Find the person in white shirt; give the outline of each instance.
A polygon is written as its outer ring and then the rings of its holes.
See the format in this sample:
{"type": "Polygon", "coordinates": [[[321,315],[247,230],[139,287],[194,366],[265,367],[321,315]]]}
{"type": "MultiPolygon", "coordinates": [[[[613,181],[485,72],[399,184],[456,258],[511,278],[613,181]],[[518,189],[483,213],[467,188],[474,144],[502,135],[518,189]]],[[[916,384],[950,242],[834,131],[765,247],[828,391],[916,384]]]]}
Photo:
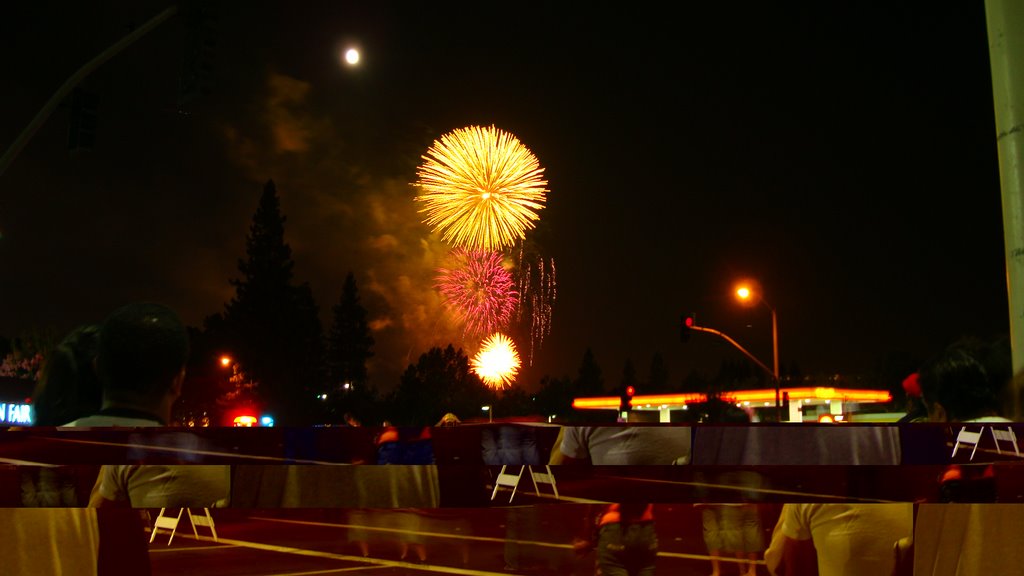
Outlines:
{"type": "Polygon", "coordinates": [[[46,508],[34,509],[0,508],[0,555],[3,559],[0,573],[13,575],[28,574],[60,574],[66,576],[94,576],[98,575],[100,534],[97,524],[97,511],[79,508],[46,508]]]}
{"type": "Polygon", "coordinates": [[[641,425],[611,426],[568,426],[563,428],[550,461],[551,464],[564,464],[587,460],[594,465],[668,465],[689,463],[691,456],[691,428],[687,426],[655,425],[647,426],[641,425]]]}
{"type": "MultiPolygon", "coordinates": [[[[181,392],[189,350],[187,331],[177,314],[165,305],[144,302],[129,304],[111,313],[103,323],[98,336],[95,365],[102,388],[102,407],[97,413],[77,419],[67,424],[67,428],[100,427],[150,427],[167,426],[173,405],[181,392]]],[[[227,503],[230,491],[230,468],[225,465],[205,465],[143,464],[103,465],[88,503],[94,507],[118,505],[142,508],[185,507],[210,507],[227,503]]]]}
{"type": "Polygon", "coordinates": [[[771,575],[794,574],[792,567],[798,563],[794,559],[803,542],[812,541],[817,558],[818,573],[822,576],[861,576],[865,575],[886,576],[892,573],[896,563],[896,547],[901,540],[913,538],[913,503],[879,504],[847,503],[797,504],[786,503],[783,507],[771,544],[765,554],[766,563],[771,575]]]}

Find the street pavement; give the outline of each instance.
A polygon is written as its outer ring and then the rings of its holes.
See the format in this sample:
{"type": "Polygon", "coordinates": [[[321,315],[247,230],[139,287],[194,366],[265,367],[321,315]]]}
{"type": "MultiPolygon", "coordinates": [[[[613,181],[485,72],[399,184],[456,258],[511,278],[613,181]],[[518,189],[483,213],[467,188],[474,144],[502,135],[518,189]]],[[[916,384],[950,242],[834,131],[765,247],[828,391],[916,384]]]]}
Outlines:
{"type": "MultiPolygon", "coordinates": [[[[363,575],[426,574],[505,575],[509,574],[566,576],[594,574],[594,553],[580,556],[571,551],[572,538],[586,533],[587,520],[595,514],[599,506],[565,505],[438,511],[383,510],[369,511],[321,510],[213,511],[219,540],[214,543],[205,528],[200,527],[197,539],[185,519],[171,545],[167,545],[169,533],[161,530],[149,550],[154,576],[189,573],[198,576],[288,576],[355,573],[363,575]],[[369,556],[363,557],[357,541],[367,539],[369,556]],[[425,561],[417,561],[417,546],[423,546],[425,561]],[[409,546],[406,560],[401,559],[402,542],[409,546]]],[[[700,508],[689,505],[657,505],[655,515],[660,548],[657,569],[660,574],[695,575],[707,573],[710,567],[701,535],[700,508]]],[[[778,505],[762,505],[759,511],[766,545],[778,514],[778,505]]]]}
{"type": "MultiPolygon", "coordinates": [[[[551,467],[561,498],[570,501],[618,501],[636,498],[651,502],[723,502],[936,501],[939,481],[949,462],[942,464],[827,466],[563,466],[551,467]]],[[[75,466],[80,498],[86,498],[101,464],[146,463],[188,463],[278,466],[282,464],[337,466],[354,454],[352,446],[323,442],[327,437],[298,430],[250,429],[199,430],[197,436],[186,430],[149,431],[138,437],[135,431],[59,431],[49,430],[0,430],[0,506],[20,506],[20,467],[38,465],[75,466]],[[288,446],[307,446],[298,452],[288,446]]],[[[462,461],[452,456],[437,466],[441,507],[489,507],[507,504],[507,497],[500,494],[492,502],[490,490],[501,466],[487,466],[464,455],[462,461]]],[[[995,460],[997,502],[1024,503],[1024,463],[1014,451],[990,454],[986,447],[974,454],[962,449],[955,460],[967,466],[995,460]]],[[[548,502],[553,491],[549,485],[541,485],[542,496],[534,495],[528,475],[523,476],[513,503],[527,504],[548,502]]],[[[466,445],[449,453],[469,455],[476,440],[453,433],[446,441],[457,440],[466,445]]],[[[343,436],[359,433],[358,429],[333,429],[330,440],[344,440],[343,436]]],[[[249,504],[241,497],[233,499],[242,506],[275,504],[249,504]]],[[[334,506],[313,501],[309,507],[334,506]]]]}

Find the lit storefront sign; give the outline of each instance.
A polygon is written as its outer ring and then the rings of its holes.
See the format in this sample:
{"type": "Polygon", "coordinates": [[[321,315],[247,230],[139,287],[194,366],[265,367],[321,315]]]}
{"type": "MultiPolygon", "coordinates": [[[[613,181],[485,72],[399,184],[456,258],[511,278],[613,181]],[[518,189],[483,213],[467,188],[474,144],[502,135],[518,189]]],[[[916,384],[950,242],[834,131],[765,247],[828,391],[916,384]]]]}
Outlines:
{"type": "Polygon", "coordinates": [[[33,416],[30,404],[0,403],[0,425],[33,425],[33,416]]]}
{"type": "MultiPolygon", "coordinates": [[[[791,401],[816,402],[890,402],[892,398],[891,393],[885,390],[846,389],[827,387],[806,388],[785,388],[780,391],[787,395],[791,401]]],[[[630,404],[634,409],[655,408],[681,408],[689,404],[707,402],[706,395],[698,393],[685,394],[670,394],[635,396],[630,399],[630,404]]],[[[728,391],[722,394],[722,400],[739,403],[768,402],[774,403],[776,395],[775,389],[728,391]]],[[[574,399],[572,406],[576,409],[619,409],[621,399],[618,397],[590,397],[574,399]]]]}

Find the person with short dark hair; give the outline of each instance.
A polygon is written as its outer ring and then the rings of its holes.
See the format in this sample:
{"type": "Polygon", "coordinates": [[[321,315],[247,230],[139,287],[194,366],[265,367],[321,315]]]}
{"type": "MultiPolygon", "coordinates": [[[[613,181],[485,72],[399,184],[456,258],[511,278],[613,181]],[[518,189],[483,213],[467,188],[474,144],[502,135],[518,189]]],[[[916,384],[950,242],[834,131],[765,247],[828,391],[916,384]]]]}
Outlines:
{"type": "Polygon", "coordinates": [[[102,388],[102,407],[95,414],[77,419],[65,425],[74,427],[145,426],[165,426],[170,419],[171,409],[181,392],[189,350],[187,331],[177,314],[171,309],[161,304],[143,302],[129,304],[113,312],[104,322],[99,332],[96,350],[96,369],[102,388]]]}
{"type": "Polygon", "coordinates": [[[918,372],[918,384],[931,421],[940,422],[1009,422],[1001,414],[1001,400],[1012,373],[1008,341],[1004,339],[987,342],[975,339],[964,339],[953,344],[926,362],[918,372]]]}
{"type": "MultiPolygon", "coordinates": [[[[1002,403],[1012,375],[1011,353],[1008,338],[1002,337],[990,342],[968,337],[956,342],[926,362],[918,372],[918,381],[930,422],[986,423],[1011,422],[1001,415],[1002,403]]],[[[954,463],[949,465],[939,478],[938,499],[943,502],[956,502],[995,501],[997,492],[994,467],[963,466],[954,463]]]]}
{"type": "MultiPolygon", "coordinates": [[[[175,311],[161,304],[140,302],[123,306],[109,315],[100,328],[97,345],[96,367],[103,392],[102,408],[95,414],[76,419],[65,426],[71,427],[167,427],[173,405],[181,393],[189,351],[188,335],[184,325],[175,311]]],[[[195,506],[212,507],[226,504],[230,491],[230,470],[226,465],[106,465],[102,466],[89,502],[93,507],[128,506],[150,508],[195,506]]]]}

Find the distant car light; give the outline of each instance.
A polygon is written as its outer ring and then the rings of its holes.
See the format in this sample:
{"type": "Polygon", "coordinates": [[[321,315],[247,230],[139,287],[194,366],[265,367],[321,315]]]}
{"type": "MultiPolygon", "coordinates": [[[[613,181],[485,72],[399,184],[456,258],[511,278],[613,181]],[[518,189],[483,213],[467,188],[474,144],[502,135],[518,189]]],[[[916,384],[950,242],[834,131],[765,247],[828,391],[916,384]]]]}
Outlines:
{"type": "Polygon", "coordinates": [[[255,426],[257,422],[257,418],[255,416],[247,415],[241,415],[243,416],[238,416],[233,419],[233,425],[236,427],[251,427],[255,426]]]}

